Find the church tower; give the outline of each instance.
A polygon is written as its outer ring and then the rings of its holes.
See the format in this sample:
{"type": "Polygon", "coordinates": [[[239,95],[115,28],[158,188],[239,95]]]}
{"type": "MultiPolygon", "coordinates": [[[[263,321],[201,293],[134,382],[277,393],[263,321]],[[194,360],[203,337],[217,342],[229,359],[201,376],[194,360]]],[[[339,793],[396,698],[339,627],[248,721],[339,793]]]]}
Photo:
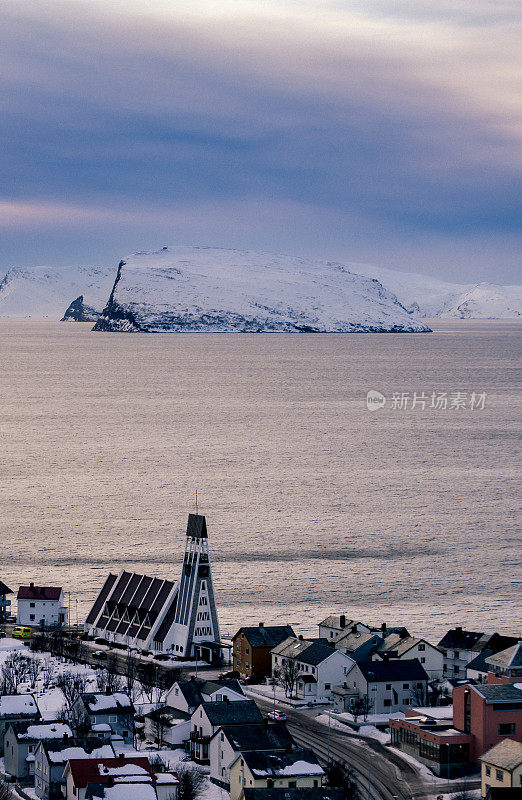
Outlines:
{"type": "Polygon", "coordinates": [[[219,628],[208,548],[208,537],[205,515],[189,514],[186,535],[186,546],[173,626],[175,653],[188,659],[198,656],[209,662],[219,659],[221,653],[219,628]]]}

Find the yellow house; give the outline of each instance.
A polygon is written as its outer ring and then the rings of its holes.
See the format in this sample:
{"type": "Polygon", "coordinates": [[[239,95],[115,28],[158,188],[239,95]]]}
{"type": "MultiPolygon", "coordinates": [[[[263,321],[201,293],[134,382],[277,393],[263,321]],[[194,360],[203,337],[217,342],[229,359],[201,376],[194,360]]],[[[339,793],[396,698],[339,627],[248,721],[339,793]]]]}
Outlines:
{"type": "Polygon", "coordinates": [[[265,788],[306,788],[321,787],[324,773],[312,751],[304,749],[300,749],[290,752],[273,751],[255,752],[240,752],[230,766],[230,800],[239,800],[243,793],[244,788],[254,789],[265,788]]]}
{"type": "Polygon", "coordinates": [[[481,767],[481,796],[485,798],[490,787],[520,788],[522,797],[522,744],[510,738],[506,738],[500,742],[480,757],[481,767]]]}

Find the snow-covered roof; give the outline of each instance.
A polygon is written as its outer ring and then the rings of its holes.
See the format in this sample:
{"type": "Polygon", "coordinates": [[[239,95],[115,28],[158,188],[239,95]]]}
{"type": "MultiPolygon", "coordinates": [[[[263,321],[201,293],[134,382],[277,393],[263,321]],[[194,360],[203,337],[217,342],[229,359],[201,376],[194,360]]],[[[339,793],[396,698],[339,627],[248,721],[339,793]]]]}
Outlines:
{"type": "Polygon", "coordinates": [[[133,711],[133,705],[131,699],[126,693],[120,692],[116,692],[112,694],[90,693],[82,693],[82,699],[85,706],[90,713],[106,713],[110,712],[119,713],[128,713],[133,711]]]}
{"type": "Polygon", "coordinates": [[[92,731],[97,732],[111,732],[111,728],[110,724],[106,723],[99,723],[97,724],[93,724],[92,727],[92,731]]]}
{"type": "Polygon", "coordinates": [[[66,736],[72,737],[73,733],[69,725],[65,723],[57,722],[49,722],[47,723],[18,725],[16,728],[16,735],[18,740],[41,740],[62,739],[66,736]]]}
{"type": "Polygon", "coordinates": [[[0,717],[19,716],[34,716],[39,714],[38,707],[32,695],[2,695],[0,698],[0,717]]]}
{"type": "MultiPolygon", "coordinates": [[[[100,787],[96,787],[96,793],[93,792],[85,796],[98,800],[99,797],[102,800],[129,800],[129,788],[128,784],[117,784],[110,787],[106,786],[100,787]]],[[[132,800],[157,800],[157,795],[152,782],[147,782],[132,786],[132,800]]]]}
{"type": "Polygon", "coordinates": [[[269,777],[315,775],[320,777],[324,772],[313,752],[306,749],[299,749],[289,753],[278,751],[261,751],[243,752],[237,758],[243,758],[252,775],[256,778],[269,777]]]}
{"type": "Polygon", "coordinates": [[[50,747],[46,748],[47,756],[51,764],[63,764],[72,759],[101,759],[114,757],[114,751],[110,745],[104,745],[88,753],[84,748],[77,746],[66,747],[58,750],[54,750],[50,747]]]}

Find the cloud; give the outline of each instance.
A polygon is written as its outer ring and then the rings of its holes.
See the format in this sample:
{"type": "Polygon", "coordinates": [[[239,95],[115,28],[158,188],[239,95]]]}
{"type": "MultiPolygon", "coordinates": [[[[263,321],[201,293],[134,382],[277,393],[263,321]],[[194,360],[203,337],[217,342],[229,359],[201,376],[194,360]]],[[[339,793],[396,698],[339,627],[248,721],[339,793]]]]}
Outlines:
{"type": "MultiPolygon", "coordinates": [[[[519,221],[520,117],[515,100],[519,66],[516,3],[476,1],[464,11],[447,2],[301,2],[237,0],[225,2],[78,1],[17,3],[5,0],[0,13],[0,39],[4,52],[0,102],[4,120],[0,156],[3,227],[30,225],[50,214],[46,222],[58,225],[63,211],[89,224],[125,224],[133,213],[145,232],[160,229],[187,207],[202,215],[233,207],[294,209],[296,237],[305,207],[330,230],[334,220],[360,220],[354,229],[371,231],[402,253],[399,239],[446,238],[449,260],[454,242],[515,237],[519,221]]],[[[265,219],[265,240],[289,244],[272,220],[265,219]]],[[[242,219],[254,239],[259,239],[259,224],[242,219]]],[[[367,240],[368,255],[375,251],[375,242],[367,240]]]]}

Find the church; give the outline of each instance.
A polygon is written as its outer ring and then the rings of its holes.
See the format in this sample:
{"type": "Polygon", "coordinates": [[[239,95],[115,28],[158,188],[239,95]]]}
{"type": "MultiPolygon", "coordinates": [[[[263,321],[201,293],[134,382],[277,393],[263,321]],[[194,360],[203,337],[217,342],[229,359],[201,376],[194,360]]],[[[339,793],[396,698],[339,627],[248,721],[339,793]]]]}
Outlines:
{"type": "Polygon", "coordinates": [[[186,660],[200,658],[210,663],[219,661],[221,654],[220,635],[208,547],[208,537],[205,515],[189,514],[186,535],[186,546],[180,581],[170,581],[123,570],[118,574],[109,574],[86,619],[85,630],[89,635],[134,648],[168,653],[186,660]]]}

